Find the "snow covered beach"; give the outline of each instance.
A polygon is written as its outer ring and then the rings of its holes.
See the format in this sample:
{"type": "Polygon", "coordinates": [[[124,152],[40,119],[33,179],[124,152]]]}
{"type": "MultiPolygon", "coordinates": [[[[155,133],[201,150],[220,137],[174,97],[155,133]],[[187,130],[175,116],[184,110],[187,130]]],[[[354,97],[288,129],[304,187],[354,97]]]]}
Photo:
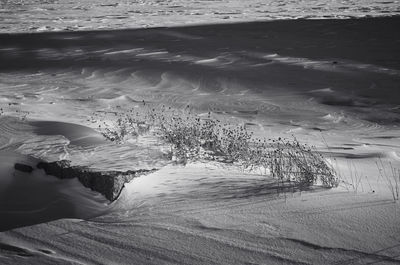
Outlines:
{"type": "Polygon", "coordinates": [[[15,229],[0,233],[0,262],[6,264],[246,264],[332,264],[399,263],[399,203],[394,203],[387,181],[379,172],[376,161],[399,168],[399,111],[400,51],[399,17],[343,20],[300,20],[150,29],[0,35],[0,85],[2,112],[0,117],[1,175],[1,220],[14,220],[6,227],[15,229]],[[215,163],[194,163],[181,167],[167,164],[154,140],[146,138],[120,145],[106,141],[97,130],[99,119],[108,119],[101,112],[124,111],[143,100],[155,106],[166,104],[177,109],[189,106],[198,113],[211,113],[233,123],[244,123],[258,135],[269,137],[290,137],[293,133],[300,141],[314,145],[330,159],[336,158],[344,183],[339,188],[328,190],[315,186],[310,191],[281,193],[273,180],[252,172],[245,172],[215,163]],[[15,161],[30,162],[32,156],[46,160],[68,159],[94,168],[122,170],[159,167],[157,172],[134,180],[123,190],[121,198],[111,205],[76,182],[53,179],[37,169],[33,175],[13,172],[15,161]],[[35,183],[19,192],[24,178],[35,183]],[[18,223],[21,218],[30,221],[18,223]],[[32,198],[40,198],[36,204],[32,198]]]}

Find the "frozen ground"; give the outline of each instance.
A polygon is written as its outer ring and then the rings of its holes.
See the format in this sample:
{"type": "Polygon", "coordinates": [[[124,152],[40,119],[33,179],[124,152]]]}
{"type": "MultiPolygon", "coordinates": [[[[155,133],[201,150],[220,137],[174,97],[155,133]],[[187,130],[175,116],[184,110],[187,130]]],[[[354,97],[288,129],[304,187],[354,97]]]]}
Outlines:
{"type": "Polygon", "coordinates": [[[399,94],[400,72],[400,18],[394,17],[345,20],[301,20],[136,30],[0,35],[0,103],[1,107],[0,126],[0,218],[3,231],[0,235],[0,264],[308,264],[398,264],[400,260],[400,202],[394,203],[387,181],[374,164],[381,161],[389,173],[389,162],[398,169],[400,165],[399,94]],[[114,111],[123,112],[142,104],[142,100],[153,106],[167,105],[177,109],[189,106],[198,113],[212,113],[215,117],[235,123],[244,124],[258,135],[266,137],[297,137],[300,141],[316,145],[337,168],[344,180],[338,189],[326,190],[317,186],[301,193],[294,186],[284,192],[271,178],[216,163],[193,163],[185,167],[168,165],[162,154],[162,146],[157,139],[145,137],[120,145],[105,141],[97,130],[99,119],[110,120],[114,111]],[[119,200],[109,205],[99,196],[74,182],[55,179],[36,169],[32,174],[13,171],[13,163],[17,161],[34,165],[38,158],[49,160],[67,159],[99,169],[127,169],[160,167],[159,172],[133,180],[123,192],[119,200]]]}

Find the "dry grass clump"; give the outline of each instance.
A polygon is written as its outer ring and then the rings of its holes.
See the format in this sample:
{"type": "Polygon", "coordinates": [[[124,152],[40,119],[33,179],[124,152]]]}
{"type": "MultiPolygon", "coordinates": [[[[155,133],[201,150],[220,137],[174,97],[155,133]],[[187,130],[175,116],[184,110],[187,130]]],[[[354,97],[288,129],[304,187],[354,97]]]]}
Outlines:
{"type": "Polygon", "coordinates": [[[381,178],[382,177],[386,182],[387,188],[388,188],[392,196],[394,202],[399,201],[400,195],[400,169],[393,167],[393,166],[389,161],[389,166],[388,173],[381,159],[378,160],[380,161],[375,163],[378,169],[381,178]]]}
{"type": "MultiPolygon", "coordinates": [[[[118,118],[116,122],[110,126],[110,125],[104,127],[101,132],[104,137],[108,140],[115,142],[122,143],[128,135],[134,136],[138,135],[135,127],[133,122],[132,122],[128,119],[118,118]],[[118,127],[118,130],[113,129],[118,127]]],[[[99,125],[99,128],[101,128],[101,125],[99,125]]]]}
{"type": "Polygon", "coordinates": [[[26,121],[28,116],[30,113],[27,111],[20,110],[18,104],[16,103],[8,103],[8,105],[2,104],[0,104],[0,116],[11,116],[19,119],[22,121],[26,121]]]}
{"type": "Polygon", "coordinates": [[[244,170],[260,170],[266,174],[270,174],[279,181],[286,182],[295,182],[303,186],[309,186],[319,182],[326,187],[336,187],[339,182],[332,168],[314,148],[299,143],[296,139],[290,140],[280,138],[271,140],[254,138],[252,133],[246,130],[245,126],[227,124],[212,118],[210,112],[206,117],[202,118],[187,111],[178,111],[163,106],[160,110],[148,109],[142,112],[131,110],[129,115],[117,119],[114,127],[103,130],[103,135],[108,139],[120,142],[128,135],[137,135],[141,134],[140,128],[147,128],[144,132],[152,132],[170,145],[170,156],[174,161],[184,164],[193,160],[214,160],[226,163],[232,163],[239,166],[244,170]]]}
{"type": "MultiPolygon", "coordinates": [[[[273,140],[269,145],[269,152],[263,155],[267,158],[265,162],[270,170],[273,176],[286,181],[294,181],[302,185],[308,186],[320,181],[323,186],[330,187],[338,187],[339,180],[335,175],[333,168],[326,162],[322,155],[317,152],[314,148],[305,144],[301,144],[297,139],[290,140],[279,138],[277,140],[273,140]]],[[[266,146],[268,147],[268,142],[266,146]]]]}
{"type": "Polygon", "coordinates": [[[202,119],[196,116],[175,116],[169,119],[164,116],[160,125],[161,136],[164,140],[172,145],[172,151],[177,160],[185,163],[189,160],[198,159],[204,159],[217,160],[225,162],[233,162],[238,161],[249,148],[248,144],[251,138],[251,134],[246,131],[243,126],[234,127],[227,124],[223,124],[218,120],[212,120],[209,115],[206,119],[202,119]]]}
{"type": "Polygon", "coordinates": [[[122,143],[126,140],[131,137],[136,137],[143,134],[148,132],[151,126],[148,122],[154,119],[147,117],[146,113],[139,112],[135,112],[131,109],[128,113],[114,112],[107,113],[103,112],[98,113],[92,117],[94,123],[99,119],[103,121],[98,125],[98,128],[101,133],[107,140],[118,143],[122,143]]]}

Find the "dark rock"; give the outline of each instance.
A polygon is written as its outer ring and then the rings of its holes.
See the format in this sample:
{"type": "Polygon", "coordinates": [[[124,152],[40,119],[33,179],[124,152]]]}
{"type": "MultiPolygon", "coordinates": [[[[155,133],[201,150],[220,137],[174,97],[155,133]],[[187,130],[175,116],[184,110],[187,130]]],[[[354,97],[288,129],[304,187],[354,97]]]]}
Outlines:
{"type": "Polygon", "coordinates": [[[60,160],[62,161],[50,162],[52,163],[42,162],[38,163],[37,166],[38,169],[44,169],[46,173],[46,174],[55,176],[61,179],[72,178],[73,178],[77,177],[76,173],[77,173],[70,164],[71,162],[67,160],[60,160]]]}
{"type": "Polygon", "coordinates": [[[46,172],[46,174],[55,176],[61,179],[76,178],[85,186],[104,195],[108,200],[113,201],[118,198],[123,188],[125,183],[129,182],[136,177],[154,172],[155,169],[150,170],[124,171],[126,172],[118,171],[94,171],[85,167],[77,166],[71,166],[71,162],[67,160],[60,160],[62,161],[50,162],[42,162],[38,163],[37,168],[42,169],[46,172]]]}
{"type": "Polygon", "coordinates": [[[31,166],[19,163],[15,163],[14,168],[16,170],[27,173],[31,173],[33,171],[33,167],[31,166]]]}

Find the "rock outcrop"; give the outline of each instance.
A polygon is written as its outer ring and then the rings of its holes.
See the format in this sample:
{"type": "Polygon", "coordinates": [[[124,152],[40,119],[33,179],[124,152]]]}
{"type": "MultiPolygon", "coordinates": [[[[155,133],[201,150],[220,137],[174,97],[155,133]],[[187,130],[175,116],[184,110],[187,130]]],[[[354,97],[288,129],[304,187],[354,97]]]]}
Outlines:
{"type": "Polygon", "coordinates": [[[61,179],[77,178],[84,186],[100,193],[105,196],[108,200],[113,201],[118,198],[123,188],[125,183],[129,182],[136,177],[154,172],[157,169],[147,170],[137,170],[135,171],[131,170],[123,172],[121,171],[94,171],[85,167],[77,166],[71,166],[71,162],[67,160],[60,160],[62,161],[50,162],[41,162],[37,164],[37,168],[44,170],[46,174],[55,176],[61,179]]]}

